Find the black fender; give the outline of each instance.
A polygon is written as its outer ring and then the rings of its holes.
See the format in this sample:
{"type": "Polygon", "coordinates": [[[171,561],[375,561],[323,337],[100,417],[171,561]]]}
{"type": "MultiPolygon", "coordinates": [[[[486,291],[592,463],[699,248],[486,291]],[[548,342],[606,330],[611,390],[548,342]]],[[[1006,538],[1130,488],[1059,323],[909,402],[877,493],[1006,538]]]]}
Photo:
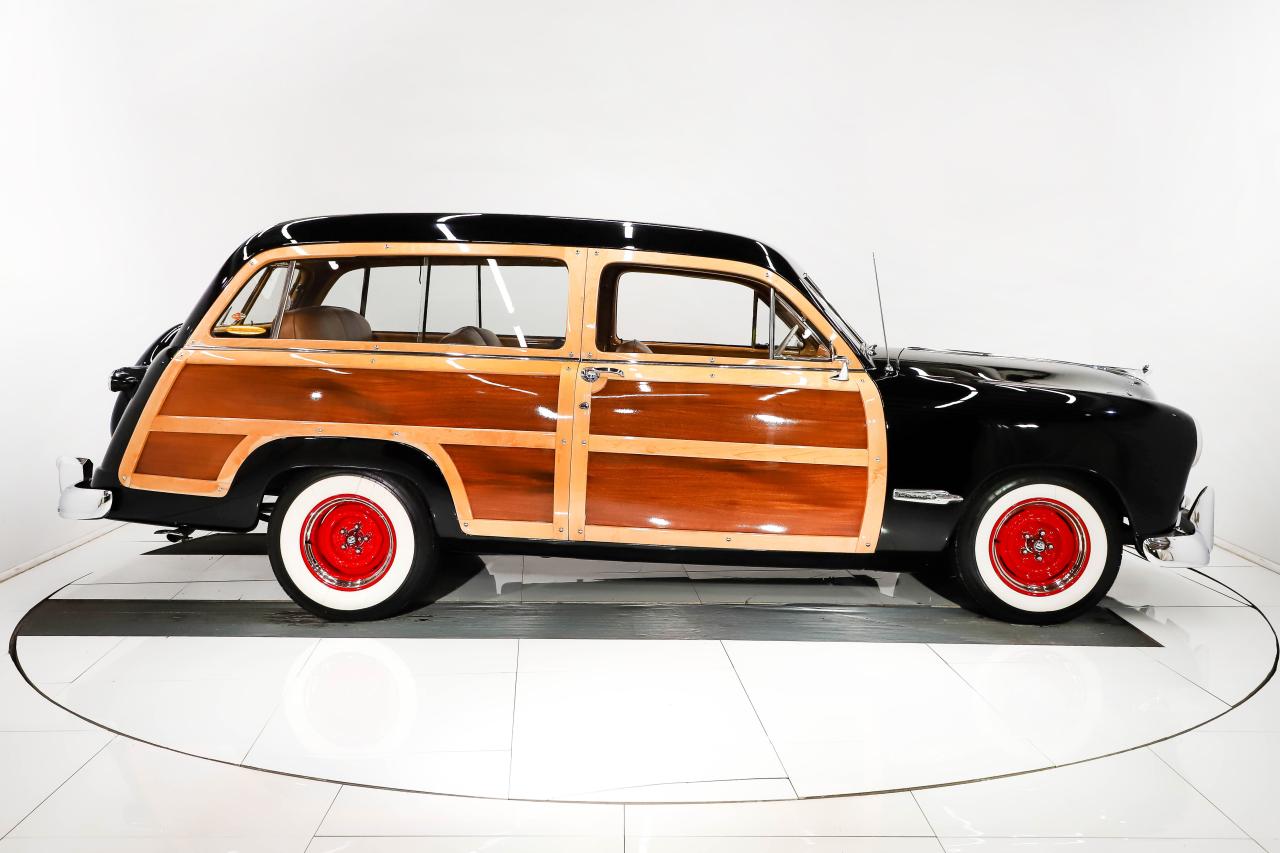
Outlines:
{"type": "Polygon", "coordinates": [[[940,550],[946,546],[971,500],[1002,479],[1031,471],[1059,472],[1087,479],[1113,497],[1135,541],[1168,529],[1176,523],[1196,447],[1196,427],[1187,413],[1151,399],[1088,391],[973,383],[966,390],[948,389],[933,380],[900,374],[878,380],[885,409],[888,461],[885,509],[879,550],[940,550]],[[893,489],[943,489],[965,499],[957,504],[933,505],[895,501],[893,489]]]}

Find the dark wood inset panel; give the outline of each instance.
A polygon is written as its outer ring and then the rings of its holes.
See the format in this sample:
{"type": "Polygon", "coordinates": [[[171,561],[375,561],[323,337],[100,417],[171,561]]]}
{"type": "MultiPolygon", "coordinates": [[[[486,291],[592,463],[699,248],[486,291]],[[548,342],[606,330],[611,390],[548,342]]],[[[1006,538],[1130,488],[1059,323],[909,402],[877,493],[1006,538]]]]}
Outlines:
{"type": "Polygon", "coordinates": [[[555,431],[559,377],[489,373],[343,368],[189,365],[182,370],[161,409],[161,415],[245,418],[541,431],[555,431]]]}
{"type": "Polygon", "coordinates": [[[551,449],[449,445],[445,448],[459,473],[470,504],[473,516],[478,519],[548,522],[553,521],[555,451],[551,449]]]}
{"type": "Polygon", "coordinates": [[[245,436],[236,435],[153,431],[149,433],[135,469],[136,473],[211,481],[216,480],[221,469],[227,458],[245,436]]]}
{"type": "Polygon", "coordinates": [[[593,434],[770,444],[863,448],[867,446],[865,415],[860,394],[824,390],[677,382],[653,382],[610,379],[592,398],[591,430],[593,434]]]}
{"type": "Polygon", "coordinates": [[[861,467],[670,457],[632,454],[591,453],[587,473],[586,520],[588,525],[802,535],[858,536],[867,493],[867,469],[861,467]]]}

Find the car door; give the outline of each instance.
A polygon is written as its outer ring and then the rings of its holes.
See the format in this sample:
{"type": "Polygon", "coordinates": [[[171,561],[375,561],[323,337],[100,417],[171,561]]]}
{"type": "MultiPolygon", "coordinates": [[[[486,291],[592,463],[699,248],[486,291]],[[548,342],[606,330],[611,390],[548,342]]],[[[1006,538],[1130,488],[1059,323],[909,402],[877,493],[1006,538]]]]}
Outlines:
{"type": "Polygon", "coordinates": [[[588,259],[581,362],[575,387],[569,538],[596,542],[799,551],[870,552],[876,547],[883,508],[886,464],[883,414],[877,389],[853,353],[795,287],[768,270],[746,264],[662,253],[595,249],[588,259]]]}

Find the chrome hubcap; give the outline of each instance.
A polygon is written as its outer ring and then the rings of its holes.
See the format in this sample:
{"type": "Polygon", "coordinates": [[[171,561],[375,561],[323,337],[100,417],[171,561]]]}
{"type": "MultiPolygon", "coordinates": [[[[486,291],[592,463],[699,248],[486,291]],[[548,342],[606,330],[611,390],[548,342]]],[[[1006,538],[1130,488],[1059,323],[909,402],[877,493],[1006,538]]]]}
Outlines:
{"type": "Polygon", "coordinates": [[[349,528],[341,528],[338,533],[345,539],[339,546],[341,550],[354,549],[355,554],[362,555],[364,545],[372,538],[372,534],[367,534],[362,531],[360,522],[357,522],[349,528]]]}

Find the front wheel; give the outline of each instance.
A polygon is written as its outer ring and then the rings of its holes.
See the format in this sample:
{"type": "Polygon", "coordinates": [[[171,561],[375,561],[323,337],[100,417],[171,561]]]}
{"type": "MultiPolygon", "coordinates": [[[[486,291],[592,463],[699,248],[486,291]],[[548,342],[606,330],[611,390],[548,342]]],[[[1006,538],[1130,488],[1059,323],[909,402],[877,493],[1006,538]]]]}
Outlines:
{"type": "Polygon", "coordinates": [[[303,608],[328,620],[359,621],[389,617],[409,609],[434,571],[436,560],[434,534],[427,509],[419,494],[396,480],[373,472],[321,471],[294,482],[282,493],[271,516],[269,528],[269,554],[275,576],[290,597],[303,608]]]}
{"type": "Polygon", "coordinates": [[[1095,606],[1113,585],[1122,555],[1122,535],[1118,509],[1096,487],[1064,477],[1036,475],[1012,478],[983,494],[961,523],[954,545],[956,573],[975,610],[989,616],[1016,623],[1047,624],[1067,621],[1095,606]]]}

